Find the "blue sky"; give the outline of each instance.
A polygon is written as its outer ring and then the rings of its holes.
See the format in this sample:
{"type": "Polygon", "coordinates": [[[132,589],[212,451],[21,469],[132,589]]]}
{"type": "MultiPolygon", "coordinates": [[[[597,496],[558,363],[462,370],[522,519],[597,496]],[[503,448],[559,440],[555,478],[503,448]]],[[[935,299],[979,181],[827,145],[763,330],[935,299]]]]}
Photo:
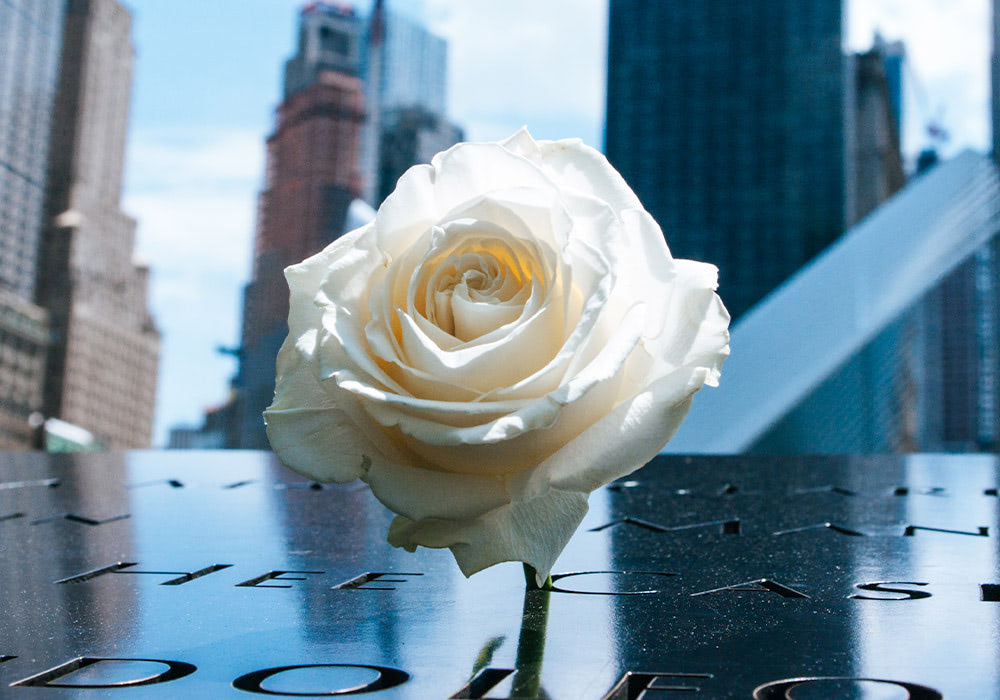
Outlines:
{"type": "MultiPolygon", "coordinates": [[[[134,16],[133,36],[136,52],[124,208],[139,220],[137,252],[152,267],[151,306],[163,336],[155,431],[155,444],[164,444],[169,426],[199,423],[204,408],[223,402],[236,363],[215,348],[235,345],[239,336],[241,288],[249,275],[257,195],[262,181],[264,145],[279,98],[282,63],[292,53],[299,0],[124,0],[134,16]]],[[[603,117],[607,0],[389,0],[394,8],[420,17],[449,41],[449,112],[471,140],[496,140],[526,124],[537,138],[579,137],[600,148],[603,117]]],[[[924,144],[922,122],[935,117],[952,133],[945,153],[967,146],[985,149],[988,138],[988,0],[849,0],[847,46],[866,49],[877,26],[887,38],[906,40],[913,71],[905,100],[904,148],[911,156],[924,144]]],[[[365,12],[371,0],[354,3],[365,12]]]]}

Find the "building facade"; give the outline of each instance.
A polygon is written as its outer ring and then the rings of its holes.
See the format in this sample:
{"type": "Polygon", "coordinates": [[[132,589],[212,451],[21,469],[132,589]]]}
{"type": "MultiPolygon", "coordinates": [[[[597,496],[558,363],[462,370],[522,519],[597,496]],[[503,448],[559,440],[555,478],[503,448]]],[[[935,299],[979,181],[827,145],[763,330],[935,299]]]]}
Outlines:
{"type": "Polygon", "coordinates": [[[0,287],[30,301],[34,293],[38,248],[42,221],[51,111],[57,85],[65,0],[11,0],[0,4],[0,105],[0,287]]]}
{"type": "Polygon", "coordinates": [[[728,0],[724,2],[610,0],[605,153],[663,229],[674,255],[715,263],[720,269],[720,295],[735,319],[843,233],[853,205],[849,152],[850,81],[842,50],[842,0],[728,0]]]}
{"type": "Polygon", "coordinates": [[[13,293],[0,287],[0,450],[22,450],[37,446],[36,436],[42,405],[46,353],[49,341],[48,315],[45,310],[13,293]]]}
{"type": "Polygon", "coordinates": [[[848,116],[848,127],[852,137],[847,165],[853,185],[852,210],[848,212],[847,225],[854,225],[904,186],[906,179],[903,167],[897,110],[888,76],[885,57],[876,45],[871,51],[848,57],[853,86],[850,102],[852,109],[848,116]]]}
{"type": "Polygon", "coordinates": [[[0,4],[0,176],[0,449],[26,449],[34,446],[36,430],[29,418],[42,409],[42,385],[49,337],[48,314],[33,302],[37,276],[38,250],[43,224],[44,200],[51,112],[57,86],[65,0],[8,0],[0,4]]]}
{"type": "Polygon", "coordinates": [[[362,198],[376,208],[395,185],[395,179],[387,192],[384,180],[387,169],[398,168],[401,163],[399,150],[384,156],[381,149],[387,138],[396,138],[388,132],[399,131],[401,119],[412,123],[416,114],[428,115],[423,121],[433,120],[434,127],[424,127],[423,141],[442,145],[437,150],[417,156],[404,167],[429,161],[431,156],[462,139],[461,129],[446,120],[447,45],[445,40],[405,15],[388,9],[382,1],[375,3],[365,36],[363,69],[367,115],[362,136],[362,165],[363,183],[362,198]]]}
{"type": "Polygon", "coordinates": [[[151,440],[160,336],[147,309],[148,268],[133,261],[136,222],[120,210],[120,204],[133,59],[130,14],[115,0],[66,0],[58,87],[53,113],[45,206],[45,225],[40,253],[36,301],[47,309],[52,330],[44,392],[44,413],[90,431],[104,447],[116,449],[149,447],[151,440]]]}
{"type": "Polygon", "coordinates": [[[327,3],[309,3],[301,11],[298,53],[287,64],[284,102],[278,107],[275,132],[268,138],[265,184],[259,199],[252,279],[245,289],[239,370],[235,381],[236,403],[235,433],[229,446],[259,449],[268,448],[262,414],[273,398],[276,355],[287,333],[288,291],[283,269],[319,251],[342,233],[350,204],[361,192],[360,158],[361,132],[365,114],[358,43],[361,23],[349,7],[327,3]]]}
{"type": "Polygon", "coordinates": [[[393,191],[400,176],[413,165],[430,162],[434,155],[463,140],[464,134],[462,129],[448,121],[442,114],[431,112],[421,107],[405,107],[386,111],[382,116],[377,200],[379,204],[393,191]]]}

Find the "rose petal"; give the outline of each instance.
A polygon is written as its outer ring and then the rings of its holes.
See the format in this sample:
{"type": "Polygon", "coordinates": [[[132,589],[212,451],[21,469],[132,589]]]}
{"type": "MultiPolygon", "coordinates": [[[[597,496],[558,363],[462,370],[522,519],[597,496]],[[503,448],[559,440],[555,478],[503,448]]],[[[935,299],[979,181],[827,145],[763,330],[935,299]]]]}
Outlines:
{"type": "Polygon", "coordinates": [[[358,396],[377,403],[387,411],[395,411],[421,419],[440,423],[449,427],[468,427],[488,423],[498,418],[515,412],[529,405],[531,400],[519,400],[488,402],[466,402],[431,400],[404,396],[380,390],[361,381],[346,371],[337,372],[335,379],[340,387],[358,396]]]}
{"type": "Polygon", "coordinates": [[[496,190],[516,188],[540,188],[544,190],[559,190],[556,185],[539,166],[496,143],[466,143],[434,156],[431,162],[435,172],[434,193],[438,212],[448,212],[457,206],[480,197],[485,193],[496,190]]]}
{"type": "Polygon", "coordinates": [[[406,315],[401,313],[401,344],[405,349],[407,365],[446,382],[471,388],[483,392],[510,385],[544,365],[555,355],[562,343],[563,319],[559,305],[548,304],[530,318],[515,326],[501,339],[480,345],[459,347],[447,351],[443,350],[406,315]],[[517,362],[511,362],[510,358],[518,358],[517,362]]]}
{"type": "Polygon", "coordinates": [[[345,482],[360,477],[372,462],[385,459],[372,442],[365,438],[322,389],[314,376],[310,362],[317,332],[312,329],[296,339],[289,335],[279,352],[277,363],[277,390],[272,404],[264,413],[267,432],[272,448],[283,463],[316,480],[345,482]]]}
{"type": "Polygon", "coordinates": [[[530,471],[520,475],[511,484],[512,493],[516,499],[532,499],[552,488],[587,493],[644,465],[658,453],[674,434],[689,410],[691,399],[711,375],[706,367],[684,367],[656,381],[628,400],[623,402],[558,451],[530,471]]]}
{"type": "Polygon", "coordinates": [[[444,518],[473,519],[510,503],[511,499],[505,479],[487,475],[465,474],[454,474],[430,470],[391,461],[383,460],[372,464],[363,477],[377,498],[393,512],[414,520],[444,518]]]}
{"type": "Polygon", "coordinates": [[[515,305],[481,302],[474,302],[469,297],[467,291],[460,289],[452,296],[451,305],[457,337],[464,341],[476,339],[513,322],[518,319],[521,313],[521,308],[515,305]]]}
{"type": "Polygon", "coordinates": [[[535,568],[539,587],[543,584],[556,560],[587,513],[587,494],[552,490],[531,500],[511,503],[472,520],[432,519],[414,521],[402,516],[395,518],[390,527],[388,538],[390,544],[412,551],[418,546],[437,548],[450,548],[463,574],[469,576],[492,565],[507,561],[521,561],[535,568]]]}
{"type": "Polygon", "coordinates": [[[675,278],[670,296],[663,301],[663,310],[645,332],[647,344],[658,365],[654,372],[658,375],[686,366],[702,366],[710,369],[707,384],[716,385],[724,359],[729,356],[729,314],[714,290],[717,285],[717,270],[713,265],[678,259],[675,263],[675,278]]]}
{"type": "Polygon", "coordinates": [[[639,209],[643,208],[638,198],[622,177],[610,164],[605,156],[598,151],[586,145],[579,139],[566,139],[566,140],[538,142],[545,170],[551,177],[560,183],[560,189],[574,189],[608,203],[616,211],[635,208],[639,209]]]}
{"type": "Polygon", "coordinates": [[[374,222],[377,248],[391,259],[396,257],[408,249],[422,235],[439,220],[440,214],[436,204],[435,187],[436,174],[434,166],[421,164],[411,167],[399,178],[395,189],[383,202],[379,208],[374,222]]]}
{"type": "MultiPolygon", "coordinates": [[[[618,399],[620,385],[626,376],[628,361],[641,337],[644,309],[637,306],[627,314],[598,357],[576,377],[549,394],[489,422],[462,428],[443,425],[431,416],[424,416],[415,404],[405,412],[388,402],[365,401],[364,408],[380,425],[398,430],[403,445],[440,469],[458,473],[513,474],[538,463],[557,450],[568,440],[586,429],[614,406],[618,399]]],[[[398,396],[395,401],[410,405],[410,399],[398,396]]]]}

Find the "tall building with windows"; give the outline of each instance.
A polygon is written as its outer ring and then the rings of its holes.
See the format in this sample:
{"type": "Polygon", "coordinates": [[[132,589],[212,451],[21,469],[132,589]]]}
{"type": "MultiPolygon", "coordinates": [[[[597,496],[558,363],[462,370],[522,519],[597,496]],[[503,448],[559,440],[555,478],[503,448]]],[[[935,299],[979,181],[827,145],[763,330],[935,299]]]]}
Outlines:
{"type": "Polygon", "coordinates": [[[226,447],[265,449],[269,446],[261,413],[273,400],[276,356],[287,334],[288,292],[283,269],[315,253],[342,234],[366,201],[378,203],[378,184],[407,168],[459,140],[462,132],[444,121],[445,42],[376,1],[370,18],[361,18],[350,4],[319,0],[305,4],[301,10],[296,54],[286,62],[282,104],[278,107],[275,130],[268,139],[265,184],[259,200],[252,279],[245,289],[239,370],[234,380],[234,416],[226,420],[226,447]],[[380,160],[378,145],[389,132],[391,136],[385,164],[380,160]]]}
{"type": "Polygon", "coordinates": [[[365,95],[368,114],[362,137],[363,199],[377,207],[396,183],[393,178],[386,191],[385,177],[402,166],[396,177],[411,165],[428,162],[432,155],[462,140],[462,130],[446,120],[447,42],[404,14],[391,10],[381,0],[375,4],[365,37],[363,74],[365,82],[365,95]],[[424,148],[413,151],[406,163],[398,144],[414,128],[419,134],[414,141],[423,142],[424,148]],[[387,155],[382,149],[387,139],[397,144],[387,155]]]}
{"type": "Polygon", "coordinates": [[[377,203],[381,203],[395,188],[397,181],[407,169],[416,164],[430,162],[434,155],[463,140],[465,134],[461,128],[451,123],[441,113],[433,113],[419,106],[386,110],[381,119],[377,203]]]}
{"type": "Polygon", "coordinates": [[[278,107],[275,130],[268,139],[265,183],[259,199],[252,279],[245,289],[239,370],[235,380],[236,414],[228,446],[267,449],[262,413],[273,399],[276,355],[287,333],[288,291],[283,269],[317,252],[342,233],[351,201],[361,193],[360,155],[361,131],[365,115],[363,88],[359,78],[362,22],[351,6],[313,1],[301,8],[298,52],[286,65],[283,103],[278,107]]]}
{"type": "Polygon", "coordinates": [[[848,162],[850,147],[851,82],[842,52],[842,0],[727,0],[719,3],[700,0],[610,0],[605,152],[664,230],[674,255],[715,263],[720,269],[720,294],[735,319],[843,233],[853,207],[853,183],[848,162]]]}
{"type": "Polygon", "coordinates": [[[436,114],[444,114],[446,109],[447,43],[424,26],[403,14],[384,8],[385,16],[382,23],[383,36],[375,41],[369,41],[369,47],[381,48],[383,55],[380,65],[378,104],[380,110],[417,107],[436,114]]]}
{"type": "Polygon", "coordinates": [[[56,91],[65,0],[6,0],[0,3],[0,449],[24,449],[32,446],[34,432],[28,417],[42,408],[42,386],[49,333],[47,313],[34,303],[38,249],[42,228],[51,110],[56,91]]]}
{"type": "Polygon", "coordinates": [[[41,230],[51,111],[57,85],[65,0],[5,0],[0,6],[0,145],[0,287],[29,300],[34,294],[39,239],[41,230]]]}
{"type": "Polygon", "coordinates": [[[36,301],[48,311],[53,337],[48,351],[43,413],[89,430],[103,446],[116,449],[149,447],[151,439],[160,336],[147,309],[148,268],[133,261],[136,222],[120,210],[120,204],[133,60],[130,14],[117,0],[64,0],[66,11],[61,35],[62,47],[57,93],[53,109],[45,204],[45,224],[40,254],[36,301]]]}

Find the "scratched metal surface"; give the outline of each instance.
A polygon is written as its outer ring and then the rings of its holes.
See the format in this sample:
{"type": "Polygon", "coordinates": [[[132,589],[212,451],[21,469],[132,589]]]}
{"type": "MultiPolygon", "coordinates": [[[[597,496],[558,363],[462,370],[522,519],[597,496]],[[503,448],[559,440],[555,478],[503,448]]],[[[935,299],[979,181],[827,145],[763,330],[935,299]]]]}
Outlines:
{"type": "Polygon", "coordinates": [[[579,699],[687,697],[732,698],[1000,698],[1000,566],[998,562],[998,466],[994,457],[952,456],[805,458],[661,458],[626,481],[591,495],[591,511],[556,566],[556,591],[524,593],[520,566],[508,563],[464,580],[447,551],[396,551],[384,542],[390,516],[363,485],[310,486],[262,452],[139,452],[74,456],[0,454],[0,697],[219,697],[348,693],[390,698],[535,697],[579,699]]]}

